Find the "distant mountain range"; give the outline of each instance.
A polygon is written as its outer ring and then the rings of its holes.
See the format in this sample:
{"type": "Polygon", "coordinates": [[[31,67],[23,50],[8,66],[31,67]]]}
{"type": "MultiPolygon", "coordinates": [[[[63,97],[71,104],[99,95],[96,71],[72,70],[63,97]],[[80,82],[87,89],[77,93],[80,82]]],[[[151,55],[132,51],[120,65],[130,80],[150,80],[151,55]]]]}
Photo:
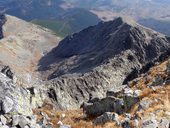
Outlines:
{"type": "Polygon", "coordinates": [[[71,6],[69,3],[62,0],[11,0],[3,1],[5,0],[0,0],[0,9],[2,10],[6,10],[6,14],[7,13],[11,15],[16,16],[20,18],[28,21],[32,21],[32,22],[51,29],[57,33],[57,35],[61,36],[63,37],[67,35],[81,30],[91,25],[94,25],[100,21],[100,20],[97,15],[94,14],[88,10],[71,6]]]}
{"type": "Polygon", "coordinates": [[[82,0],[70,0],[72,4],[76,7],[80,7],[85,8],[91,10],[97,14],[101,19],[106,20],[110,20],[116,17],[121,16],[128,16],[132,17],[137,21],[143,25],[149,27],[167,35],[170,35],[170,13],[169,15],[170,9],[170,1],[168,0],[106,0],[96,0],[90,1],[92,0],[86,0],[86,2],[85,2],[82,0]]]}
{"type": "Polygon", "coordinates": [[[31,21],[34,23],[43,26],[52,30],[58,35],[65,37],[66,35],[74,33],[79,31],[89,26],[94,25],[101,21],[98,17],[98,16],[94,14],[87,10],[79,8],[73,8],[75,9],[70,9],[69,12],[64,13],[62,16],[55,19],[45,19],[47,20],[41,19],[35,19],[31,21]]]}
{"type": "Polygon", "coordinates": [[[128,16],[132,17],[140,23],[145,26],[149,27],[169,36],[170,34],[170,14],[169,16],[170,8],[170,1],[168,0],[110,0],[71,0],[4,0],[0,0],[0,10],[6,10],[6,13],[16,16],[20,18],[48,28],[53,30],[57,35],[64,37],[68,35],[79,31],[89,26],[97,24],[101,20],[110,20],[120,16],[128,16]]]}

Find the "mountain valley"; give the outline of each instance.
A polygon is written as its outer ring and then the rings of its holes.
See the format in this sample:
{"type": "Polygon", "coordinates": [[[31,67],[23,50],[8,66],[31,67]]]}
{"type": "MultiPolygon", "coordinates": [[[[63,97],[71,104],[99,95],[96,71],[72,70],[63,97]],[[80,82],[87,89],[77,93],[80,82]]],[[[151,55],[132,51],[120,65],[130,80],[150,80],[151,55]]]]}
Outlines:
{"type": "Polygon", "coordinates": [[[0,9],[5,11],[6,13],[34,23],[50,29],[54,31],[57,35],[63,38],[70,34],[77,32],[89,26],[92,26],[96,24],[101,20],[112,20],[120,16],[124,16],[133,17],[134,20],[147,27],[149,27],[157,31],[170,36],[169,28],[170,20],[169,14],[169,10],[170,6],[169,1],[149,0],[135,0],[131,1],[127,0],[122,0],[121,2],[118,0],[109,0],[105,1],[101,0],[86,0],[84,3],[84,0],[5,0],[7,1],[0,0],[0,9]]]}

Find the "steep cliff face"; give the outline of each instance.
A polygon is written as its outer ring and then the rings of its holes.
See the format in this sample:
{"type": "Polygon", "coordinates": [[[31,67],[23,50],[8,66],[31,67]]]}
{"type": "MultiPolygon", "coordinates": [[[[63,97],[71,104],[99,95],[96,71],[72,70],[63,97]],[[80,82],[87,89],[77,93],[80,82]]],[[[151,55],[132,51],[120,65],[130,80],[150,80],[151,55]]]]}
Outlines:
{"type": "Polygon", "coordinates": [[[0,13],[0,39],[2,39],[4,35],[3,36],[3,31],[2,27],[5,23],[6,22],[6,18],[5,15],[0,13]]]}
{"type": "Polygon", "coordinates": [[[152,30],[144,27],[136,23],[130,19],[122,18],[117,18],[116,20],[107,22],[102,22],[95,26],[90,27],[78,33],[69,36],[60,42],[58,46],[40,60],[40,66],[39,71],[42,72],[44,78],[51,80],[47,84],[50,89],[49,89],[53,96],[51,97],[63,108],[73,108],[78,106],[84,99],[88,99],[89,95],[93,94],[101,96],[105,94],[106,90],[112,86],[118,86],[122,84],[127,75],[135,69],[139,69],[146,64],[151,61],[158,58],[161,54],[167,51],[170,46],[168,39],[163,35],[152,30]]]}

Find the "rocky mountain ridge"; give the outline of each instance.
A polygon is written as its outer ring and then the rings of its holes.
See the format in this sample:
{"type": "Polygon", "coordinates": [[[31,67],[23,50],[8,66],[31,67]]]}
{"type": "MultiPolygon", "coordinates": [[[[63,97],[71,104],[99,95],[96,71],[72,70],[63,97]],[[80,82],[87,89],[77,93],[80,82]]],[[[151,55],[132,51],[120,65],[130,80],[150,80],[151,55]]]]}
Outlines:
{"type": "Polygon", "coordinates": [[[108,90],[106,96],[102,98],[96,97],[91,97],[88,101],[83,103],[82,106],[83,110],[81,109],[65,111],[57,111],[56,116],[53,115],[54,111],[49,110],[47,105],[41,109],[37,110],[39,111],[48,113],[49,117],[56,120],[62,124],[69,124],[66,125],[74,128],[78,127],[99,128],[113,128],[111,127],[118,128],[169,128],[170,124],[170,104],[169,89],[170,89],[169,85],[170,81],[169,82],[170,61],[169,57],[161,62],[155,64],[155,66],[151,67],[150,70],[145,73],[140,75],[138,78],[129,81],[127,85],[116,87],[114,86],[112,89],[108,90]],[[65,114],[65,118],[61,118],[63,114],[65,114]]]}
{"type": "Polygon", "coordinates": [[[112,121],[116,123],[115,127],[119,127],[120,126],[124,128],[129,127],[133,127],[138,128],[136,127],[147,128],[151,127],[155,128],[157,127],[164,128],[168,128],[170,125],[170,115],[168,114],[170,110],[169,107],[169,71],[170,62],[169,57],[162,62],[153,67],[147,72],[139,77],[130,81],[129,81],[127,85],[120,88],[114,87],[110,90],[108,90],[107,95],[105,98],[101,99],[96,97],[83,104],[83,108],[87,115],[92,116],[98,116],[94,121],[95,124],[103,124],[112,121]],[[121,116],[121,114],[124,118],[124,120],[118,118],[118,116],[121,116]]]}
{"type": "MultiPolygon", "coordinates": [[[[14,126],[23,128],[28,127],[34,128],[45,127],[62,127],[70,128],[70,125],[65,125],[60,121],[70,118],[65,116],[66,111],[62,111],[62,115],[58,114],[57,110],[69,110],[72,116],[77,113],[71,112],[71,109],[78,109],[80,105],[86,113],[78,112],[78,117],[71,121],[87,121],[92,116],[96,117],[91,119],[89,128],[95,125],[100,125],[114,120],[114,126],[130,126],[130,122],[135,122],[134,116],[127,114],[128,110],[133,110],[134,115],[139,116],[135,108],[143,97],[153,97],[161,91],[160,95],[164,98],[164,85],[168,86],[169,63],[163,65],[164,68],[156,74],[150,73],[149,69],[158,63],[165,60],[170,54],[169,50],[170,44],[168,37],[150,29],[142,26],[130,19],[124,18],[118,18],[113,21],[106,22],[102,22],[67,37],[63,40],[59,42],[60,39],[47,29],[28,23],[11,16],[7,16],[7,20],[3,27],[4,38],[0,40],[0,59],[1,63],[0,84],[0,97],[1,104],[0,123],[1,127],[10,127],[14,126]],[[123,119],[117,120],[121,115],[123,119]],[[19,22],[20,26],[16,26],[19,22]],[[161,88],[157,87],[159,84],[161,88]],[[140,78],[134,79],[136,77],[140,78]]],[[[156,126],[160,125],[162,121],[156,122],[157,118],[147,121],[137,118],[137,121],[145,121],[144,126],[153,121],[156,126]]],[[[163,103],[162,99],[160,99],[161,102],[155,100],[155,103],[163,103]]],[[[162,109],[168,113],[168,107],[162,109]]],[[[146,114],[141,108],[141,114],[146,114]]],[[[170,87],[165,86],[166,90],[170,87]]],[[[156,71],[160,68],[158,67],[156,71]]]]}
{"type": "Polygon", "coordinates": [[[52,97],[55,102],[62,108],[68,108],[66,109],[76,108],[81,104],[84,99],[88,99],[92,95],[104,96],[107,89],[113,86],[120,86],[129,74],[136,69],[140,69],[148,63],[155,59],[158,59],[161,54],[165,53],[169,48],[169,42],[166,36],[152,30],[144,27],[128,19],[121,18],[117,18],[116,20],[108,22],[102,22],[95,26],[93,26],[67,37],[60,42],[58,46],[40,60],[40,66],[39,71],[42,72],[42,77],[51,80],[47,82],[47,85],[55,97],[52,97]]]}

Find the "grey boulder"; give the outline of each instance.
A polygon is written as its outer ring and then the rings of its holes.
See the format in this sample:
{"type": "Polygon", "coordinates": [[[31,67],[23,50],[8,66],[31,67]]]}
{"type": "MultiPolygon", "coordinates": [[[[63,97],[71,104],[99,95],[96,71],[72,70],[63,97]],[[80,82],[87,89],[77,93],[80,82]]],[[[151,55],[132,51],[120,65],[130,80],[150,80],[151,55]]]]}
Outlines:
{"type": "Polygon", "coordinates": [[[6,116],[5,118],[2,114],[0,117],[0,119],[3,125],[6,125],[7,121],[6,116]]]}
{"type": "Polygon", "coordinates": [[[101,124],[105,124],[106,122],[117,121],[118,121],[118,114],[109,112],[105,112],[104,114],[96,118],[95,122],[94,123],[98,125],[101,124]]]}
{"type": "Polygon", "coordinates": [[[58,128],[71,128],[71,126],[69,125],[62,125],[58,128]]]}
{"type": "Polygon", "coordinates": [[[158,123],[156,119],[149,118],[149,119],[144,120],[142,124],[142,128],[158,128],[158,123]]]}
{"type": "Polygon", "coordinates": [[[4,113],[8,113],[13,109],[14,105],[14,103],[12,99],[6,96],[5,96],[4,100],[2,102],[2,109],[4,113]]]}

